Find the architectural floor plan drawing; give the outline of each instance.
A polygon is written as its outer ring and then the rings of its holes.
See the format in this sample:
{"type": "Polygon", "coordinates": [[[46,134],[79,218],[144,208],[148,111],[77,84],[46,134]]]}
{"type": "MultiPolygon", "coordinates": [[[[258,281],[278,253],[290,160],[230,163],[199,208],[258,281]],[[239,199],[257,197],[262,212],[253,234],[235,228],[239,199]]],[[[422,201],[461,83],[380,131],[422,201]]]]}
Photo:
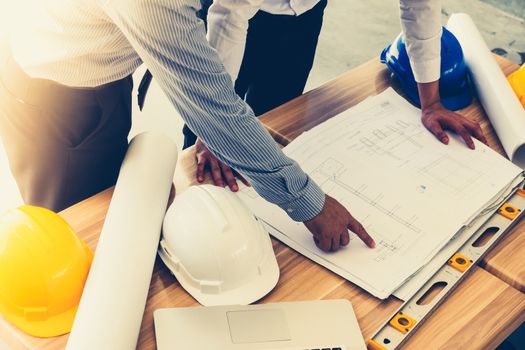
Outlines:
{"type": "Polygon", "coordinates": [[[421,173],[426,176],[431,178],[446,187],[451,191],[457,194],[467,191],[468,188],[475,185],[478,180],[483,176],[483,172],[469,167],[468,164],[461,164],[459,161],[449,157],[444,156],[429,164],[421,169],[421,173]]]}
{"type": "Polygon", "coordinates": [[[250,187],[240,191],[240,196],[258,217],[264,221],[273,235],[307,257],[328,268],[380,298],[386,298],[426,264],[464,227],[468,225],[489,207],[502,198],[521,178],[523,171],[480,142],[476,142],[476,150],[470,150],[456,137],[452,136],[449,145],[443,145],[421,125],[419,111],[389,88],[380,95],[372,97],[301,135],[285,148],[284,152],[296,161],[325,192],[339,201],[360,221],[377,243],[376,249],[368,249],[358,238],[353,238],[349,246],[335,253],[324,253],[316,247],[309,232],[302,223],[293,222],[280,208],[263,200],[250,187]]]}
{"type": "Polygon", "coordinates": [[[417,226],[418,217],[410,213],[406,213],[406,217],[399,213],[403,208],[398,205],[389,206],[382,204],[385,199],[384,194],[375,192],[375,186],[371,186],[365,183],[355,188],[350,184],[339,179],[344,177],[345,168],[344,164],[332,158],[329,158],[309,174],[316,183],[324,189],[325,193],[335,198],[336,197],[346,198],[345,193],[359,198],[366,203],[385,215],[390,217],[395,221],[402,225],[407,229],[416,233],[420,233],[422,229],[417,226]]]}

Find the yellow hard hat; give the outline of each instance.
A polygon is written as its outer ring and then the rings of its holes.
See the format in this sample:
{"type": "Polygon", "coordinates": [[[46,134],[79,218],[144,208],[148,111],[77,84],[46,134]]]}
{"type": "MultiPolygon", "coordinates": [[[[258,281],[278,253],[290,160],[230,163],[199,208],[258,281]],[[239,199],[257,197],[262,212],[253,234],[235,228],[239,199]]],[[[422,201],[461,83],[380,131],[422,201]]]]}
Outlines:
{"type": "Polygon", "coordinates": [[[525,64],[523,64],[520,69],[519,69],[508,76],[508,80],[513,89],[524,108],[525,108],[525,64]]]}
{"type": "Polygon", "coordinates": [[[79,239],[67,222],[54,212],[43,208],[31,206],[22,206],[16,209],[10,210],[0,217],[0,314],[14,325],[31,335],[39,337],[52,337],[70,332],[78,305],[93,257],[92,252],[83,241],[79,239]]]}

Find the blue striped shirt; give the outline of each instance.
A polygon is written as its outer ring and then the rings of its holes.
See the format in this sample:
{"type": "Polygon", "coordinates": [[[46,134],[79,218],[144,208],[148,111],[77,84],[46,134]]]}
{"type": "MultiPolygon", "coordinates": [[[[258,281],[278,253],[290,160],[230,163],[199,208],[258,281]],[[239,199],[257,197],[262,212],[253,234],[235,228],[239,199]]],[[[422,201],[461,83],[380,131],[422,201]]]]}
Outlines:
{"type": "Polygon", "coordinates": [[[151,71],[170,100],[180,113],[186,123],[218,158],[250,179],[253,187],[265,199],[280,206],[295,221],[309,220],[320,212],[324,204],[324,193],[315,182],[304,173],[296,162],[285,156],[253,113],[249,106],[235,94],[231,79],[215,51],[208,44],[203,22],[195,15],[200,8],[200,0],[31,0],[31,6],[23,8],[25,21],[17,22],[11,35],[11,47],[16,60],[30,76],[53,80],[65,85],[79,87],[98,86],[130,75],[143,61],[151,71]]]}

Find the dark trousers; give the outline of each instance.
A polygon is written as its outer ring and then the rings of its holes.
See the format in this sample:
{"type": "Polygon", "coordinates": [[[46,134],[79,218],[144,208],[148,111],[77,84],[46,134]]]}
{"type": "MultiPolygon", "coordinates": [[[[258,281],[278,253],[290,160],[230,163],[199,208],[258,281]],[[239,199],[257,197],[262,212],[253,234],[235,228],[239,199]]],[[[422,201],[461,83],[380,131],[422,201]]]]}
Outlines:
{"type": "MultiPolygon", "coordinates": [[[[312,67],[327,1],[321,0],[316,6],[309,11],[299,16],[275,15],[260,11],[249,21],[249,25],[244,56],[238,77],[235,83],[235,89],[238,95],[250,105],[257,117],[285,103],[302,94],[309,74],[312,67]]],[[[185,125],[183,129],[184,137],[184,149],[194,144],[196,140],[195,134],[185,125]]]]}
{"type": "Polygon", "coordinates": [[[58,212],[67,207],[115,184],[122,161],[128,146],[127,138],[131,125],[131,95],[133,82],[131,76],[96,88],[70,88],[48,80],[29,78],[10,56],[2,58],[0,74],[0,136],[4,144],[11,170],[26,204],[42,206],[58,212]]]}

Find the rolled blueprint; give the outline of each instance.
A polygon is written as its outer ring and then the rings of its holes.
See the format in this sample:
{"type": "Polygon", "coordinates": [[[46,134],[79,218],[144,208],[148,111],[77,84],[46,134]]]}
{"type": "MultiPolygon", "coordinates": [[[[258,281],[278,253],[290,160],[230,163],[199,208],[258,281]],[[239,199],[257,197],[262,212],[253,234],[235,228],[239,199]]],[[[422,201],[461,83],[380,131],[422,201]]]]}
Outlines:
{"type": "Polygon", "coordinates": [[[177,148],[175,143],[165,135],[154,133],[144,133],[135,137],[131,142],[123,163],[100,237],[91,269],[89,273],[67,346],[67,350],[121,349],[130,350],[136,348],[160,237],[161,228],[166,209],[177,158],[177,148]]]}
{"type": "Polygon", "coordinates": [[[508,156],[513,163],[525,169],[525,110],[521,105],[474,23],[468,14],[459,13],[451,16],[446,27],[456,36],[462,47],[467,65],[469,70],[480,101],[486,112],[508,156]]]}

